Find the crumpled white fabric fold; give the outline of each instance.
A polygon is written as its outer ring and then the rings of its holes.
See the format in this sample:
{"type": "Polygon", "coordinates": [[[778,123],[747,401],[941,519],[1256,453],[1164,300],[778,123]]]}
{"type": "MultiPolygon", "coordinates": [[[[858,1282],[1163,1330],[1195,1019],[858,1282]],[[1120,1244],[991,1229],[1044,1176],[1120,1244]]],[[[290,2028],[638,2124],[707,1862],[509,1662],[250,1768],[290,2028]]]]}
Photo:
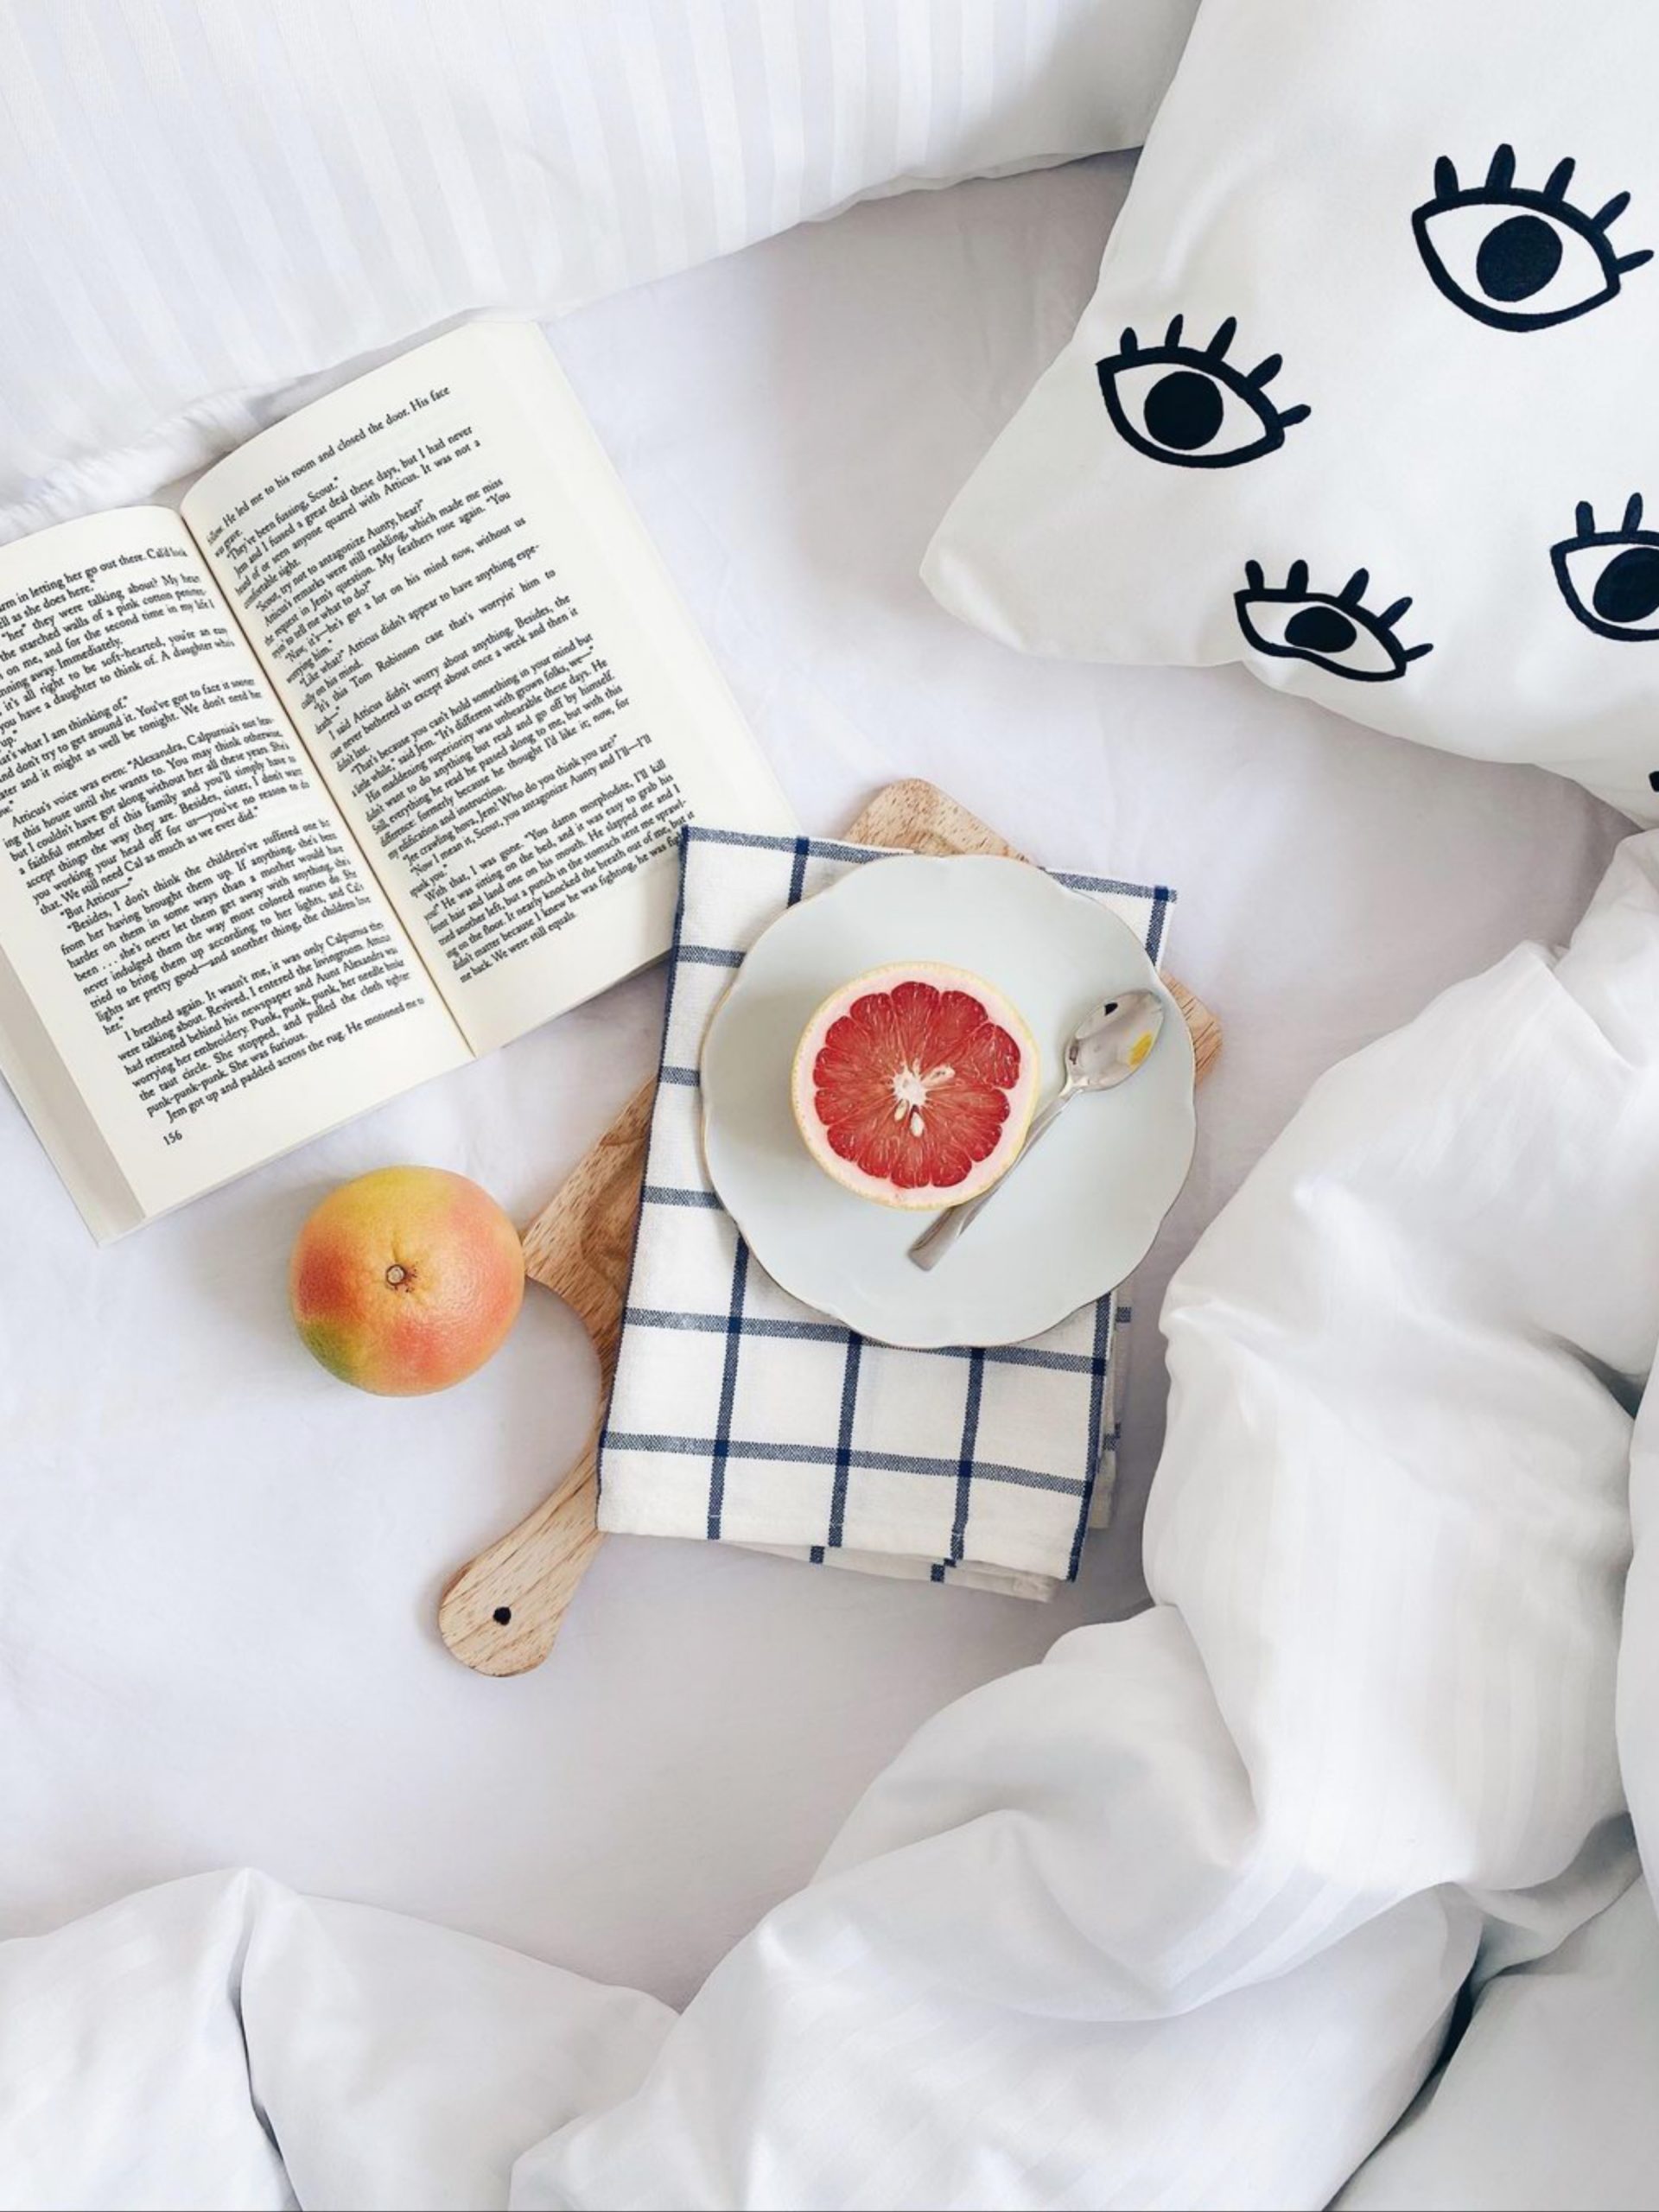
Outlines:
{"type": "Polygon", "coordinates": [[[198,2208],[473,2207],[505,2203],[512,2160],[542,2132],[623,2093],[639,2079],[674,2016],[645,1995],[603,1986],[480,1940],[371,1908],[304,1899],[256,1872],[206,1875],[137,1894],[49,1936],[0,1945],[0,2203],[39,2212],[91,2207],[198,2208]]]}
{"type": "Polygon", "coordinates": [[[0,1956],[0,2171],[10,2202],[318,2204],[499,2203],[510,2162],[514,2206],[1319,2206],[1338,2195],[1409,2107],[1411,2117],[1347,2190],[1351,2205],[1652,2202],[1659,2157],[1650,2054],[1659,2007],[1659,1937],[1637,1850],[1659,1866],[1659,1569],[1653,1415],[1636,1414],[1659,1327],[1659,836],[1630,840],[1565,955],[1526,947],[1329,1075],[1177,1275],[1166,1308],[1174,1401],[1147,1534],[1150,1612],[1062,1638],[1044,1665],[988,1686],[925,1726],[855,1810],[816,1880],[738,1945],[677,2022],[653,2004],[390,1916],[300,1904],[255,1879],[175,1886],[0,1956]],[[1473,2019],[1443,2073],[1430,2080],[1465,1983],[1473,2019]]]}

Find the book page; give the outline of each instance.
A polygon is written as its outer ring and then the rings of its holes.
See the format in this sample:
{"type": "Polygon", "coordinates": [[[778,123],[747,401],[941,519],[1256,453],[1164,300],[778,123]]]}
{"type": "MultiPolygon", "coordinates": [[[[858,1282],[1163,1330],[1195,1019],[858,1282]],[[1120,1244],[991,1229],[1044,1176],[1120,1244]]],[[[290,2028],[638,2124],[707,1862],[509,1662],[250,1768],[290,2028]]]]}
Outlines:
{"type": "Polygon", "coordinates": [[[663,953],[671,935],[678,829],[690,817],[750,830],[793,831],[791,814],[540,334],[531,325],[497,324],[461,328],[348,385],[257,438],[210,472],[185,500],[184,515],[456,1019],[479,1052],[519,1033],[663,953]]]}
{"type": "Polygon", "coordinates": [[[26,997],[40,1029],[11,1020],[5,1047],[20,1095],[74,1187],[87,1182],[85,1142],[42,1103],[73,1086],[126,1183],[133,1220],[160,1211],[466,1057],[466,1050],[175,515],[142,508],[61,526],[0,553],[0,941],[12,1004],[26,997]],[[42,1068],[42,1038],[58,1065],[42,1068]]]}

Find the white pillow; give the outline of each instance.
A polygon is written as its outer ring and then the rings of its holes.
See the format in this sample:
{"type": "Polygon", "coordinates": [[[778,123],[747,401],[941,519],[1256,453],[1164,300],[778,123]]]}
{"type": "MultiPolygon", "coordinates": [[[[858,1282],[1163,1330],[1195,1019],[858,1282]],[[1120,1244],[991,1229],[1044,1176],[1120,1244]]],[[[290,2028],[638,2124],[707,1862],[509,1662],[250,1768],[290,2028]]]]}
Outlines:
{"type": "Polygon", "coordinates": [[[925,575],[948,607],[1025,650],[1099,660],[1245,665],[1268,684],[1311,696],[1357,720],[1447,750],[1555,767],[1645,823],[1659,820],[1659,143],[1651,108],[1659,78],[1659,10],[1647,0],[1205,0],[1077,333],[950,511],[926,558],[925,575]]]}
{"type": "Polygon", "coordinates": [[[475,310],[549,315],[717,255],[869,194],[1056,162],[1140,141],[1178,57],[1197,0],[286,0],[226,6],[204,0],[31,0],[0,11],[0,541],[86,509],[142,496],[258,428],[309,377],[341,378],[372,357],[475,310]]]}

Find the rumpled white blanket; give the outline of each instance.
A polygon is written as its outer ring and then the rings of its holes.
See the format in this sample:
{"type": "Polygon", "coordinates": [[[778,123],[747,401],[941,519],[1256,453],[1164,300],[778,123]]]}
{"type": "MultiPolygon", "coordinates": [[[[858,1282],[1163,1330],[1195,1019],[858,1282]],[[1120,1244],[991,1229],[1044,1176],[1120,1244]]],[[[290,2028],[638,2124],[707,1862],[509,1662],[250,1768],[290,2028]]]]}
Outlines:
{"type": "Polygon", "coordinates": [[[254,1876],[210,1877],[143,1895],[50,1936],[0,1949],[0,2195],[16,2206],[1300,2206],[1652,2205],[1659,2190],[1659,1927],[1637,1850],[1659,1868],[1659,1477],[1642,1389],[1659,1339],[1659,831],[1628,842],[1566,953],[1525,947],[1328,1076],[1175,1278],[1166,1311],[1175,1398],[1147,1533],[1151,1611],[1063,1637],[1043,1665],[980,1690],[926,1726],[852,1815],[817,1879],[741,1942],[678,2019],[654,2002],[389,1915],[302,1901],[254,1876]],[[1453,2056],[1425,2091],[1468,1984],[1474,2010],[1453,2056]]]}

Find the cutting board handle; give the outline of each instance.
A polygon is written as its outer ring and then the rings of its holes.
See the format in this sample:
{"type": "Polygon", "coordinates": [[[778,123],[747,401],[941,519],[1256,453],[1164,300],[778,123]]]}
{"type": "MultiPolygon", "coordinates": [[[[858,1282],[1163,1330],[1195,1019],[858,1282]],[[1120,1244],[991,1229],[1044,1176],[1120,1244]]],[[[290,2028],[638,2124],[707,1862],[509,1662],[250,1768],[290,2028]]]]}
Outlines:
{"type": "Polygon", "coordinates": [[[617,1362],[655,1085],[654,1079],[642,1086],[524,1232],[525,1264],[530,1278],[564,1299],[580,1318],[593,1344],[600,1369],[599,1413],[584,1452],[552,1493],[521,1522],[472,1560],[447,1586],[439,1605],[439,1631],[454,1656],[479,1672],[499,1676],[528,1671],[547,1657],[571,1597],[601,1539],[596,1523],[598,1437],[617,1362]]]}
{"type": "Polygon", "coordinates": [[[516,1528],[476,1557],[446,1589],[439,1606],[439,1630],[451,1653],[478,1672],[495,1676],[525,1673],[540,1664],[550,1650],[570,1598],[602,1539],[595,1522],[598,1427],[580,1459],[557,1490],[516,1528]]]}

